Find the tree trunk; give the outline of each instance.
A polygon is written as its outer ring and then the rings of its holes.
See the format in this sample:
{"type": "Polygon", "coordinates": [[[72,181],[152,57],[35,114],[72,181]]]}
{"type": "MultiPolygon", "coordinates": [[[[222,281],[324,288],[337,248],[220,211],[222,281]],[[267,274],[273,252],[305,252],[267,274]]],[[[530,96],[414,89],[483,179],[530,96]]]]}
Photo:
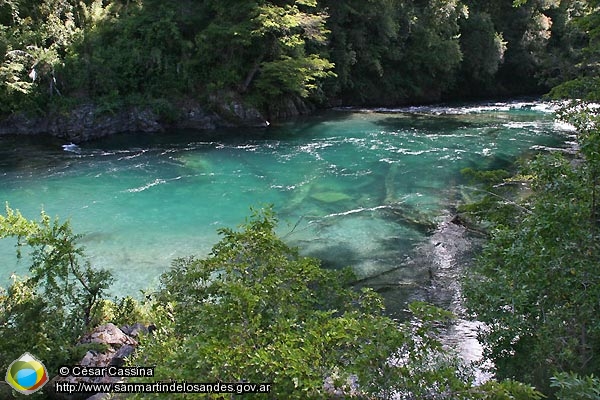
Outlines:
{"type": "Polygon", "coordinates": [[[260,65],[264,57],[265,52],[262,52],[257,58],[252,68],[247,75],[245,80],[243,84],[241,85],[240,89],[240,93],[245,93],[248,89],[254,78],[260,69],[260,65]]]}

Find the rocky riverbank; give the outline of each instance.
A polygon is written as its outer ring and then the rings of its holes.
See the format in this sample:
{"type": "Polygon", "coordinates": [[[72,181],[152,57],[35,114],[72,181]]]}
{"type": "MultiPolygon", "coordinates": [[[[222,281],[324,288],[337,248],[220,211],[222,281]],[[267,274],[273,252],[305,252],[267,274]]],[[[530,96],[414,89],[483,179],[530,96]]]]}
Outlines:
{"type": "Polygon", "coordinates": [[[281,104],[272,105],[265,113],[229,94],[224,94],[210,98],[209,105],[202,105],[194,101],[186,101],[179,104],[163,103],[163,107],[151,106],[133,106],[107,110],[99,105],[88,103],[77,106],[66,112],[55,111],[33,116],[26,113],[15,113],[0,120],[0,135],[34,135],[45,134],[66,139],[76,143],[124,132],[160,132],[169,129],[212,130],[219,128],[242,127],[263,128],[270,125],[269,119],[279,120],[310,113],[314,110],[301,99],[289,99],[281,104]]]}

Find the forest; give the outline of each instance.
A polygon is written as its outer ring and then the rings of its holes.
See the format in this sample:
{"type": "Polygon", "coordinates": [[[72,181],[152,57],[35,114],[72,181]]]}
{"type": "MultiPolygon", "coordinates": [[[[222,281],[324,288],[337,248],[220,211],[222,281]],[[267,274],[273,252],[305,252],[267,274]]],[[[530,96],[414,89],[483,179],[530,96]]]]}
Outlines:
{"type": "Polygon", "coordinates": [[[156,110],[163,118],[177,119],[180,107],[192,101],[209,109],[221,101],[239,100],[256,108],[269,117],[285,116],[284,99],[295,99],[310,108],[346,105],[387,106],[457,100],[544,94],[554,87],[554,95],[581,97],[586,88],[598,88],[598,45],[597,0],[470,1],[446,0],[346,0],[228,1],[82,0],[4,0],[0,6],[0,112],[3,116],[20,111],[30,113],[63,112],[80,103],[94,103],[101,112],[129,106],[144,106],[156,110]]]}
{"type": "MultiPolygon", "coordinates": [[[[77,104],[90,103],[106,114],[123,107],[149,107],[176,121],[179,108],[193,101],[209,109],[231,99],[251,105],[270,117],[286,115],[281,105],[291,98],[311,109],[350,105],[385,106],[540,94],[565,101],[556,118],[576,128],[573,152],[543,153],[506,171],[464,171],[483,194],[457,210],[459,219],[486,237],[480,253],[462,280],[466,313],[486,326],[478,332],[485,360],[494,364],[493,378],[477,383],[474,371],[440,341],[440,332],[455,317],[449,312],[419,301],[408,305],[406,320],[391,320],[381,298],[372,288],[355,289],[351,271],[322,269],[319,259],[302,256],[276,235],[277,217],[271,207],[255,210],[238,229],[221,228],[219,240],[207,256],[176,258],[155,291],[138,297],[110,297],[111,272],[93,267],[71,223],[41,212],[39,220],[28,219],[7,203],[0,221],[0,239],[15,240],[16,256],[29,265],[29,276],[14,276],[10,287],[0,289],[0,371],[10,373],[12,362],[25,352],[36,353],[53,378],[61,366],[77,364],[84,355],[108,351],[101,345],[80,342],[83,336],[109,322],[122,327],[140,323],[153,328],[140,335],[136,352],[125,357],[128,364],[155,366],[155,377],[133,379],[141,384],[156,381],[269,382],[272,392],[250,394],[254,398],[550,399],[600,399],[600,325],[598,315],[600,296],[600,108],[592,102],[600,100],[600,0],[508,0],[483,2],[472,0],[284,0],[280,1],[200,0],[163,1],[153,0],[5,0],[0,3],[0,115],[66,113],[77,104]]],[[[168,398],[230,398],[234,395],[171,394],[168,398]]],[[[50,383],[33,398],[61,398],[50,383]]],[[[19,396],[4,382],[0,382],[0,398],[19,396]]],[[[137,394],[113,398],[164,398],[164,394],[137,394]]]]}

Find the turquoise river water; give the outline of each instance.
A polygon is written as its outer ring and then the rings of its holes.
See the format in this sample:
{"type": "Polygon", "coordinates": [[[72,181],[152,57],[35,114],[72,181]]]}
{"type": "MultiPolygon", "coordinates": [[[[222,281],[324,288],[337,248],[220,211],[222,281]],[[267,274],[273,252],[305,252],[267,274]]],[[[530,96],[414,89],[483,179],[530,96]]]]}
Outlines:
{"type": "MultiPolygon", "coordinates": [[[[75,231],[84,234],[82,241],[92,264],[113,270],[115,276],[114,293],[138,295],[139,290],[156,287],[160,273],[166,270],[174,258],[193,254],[204,256],[218,239],[217,228],[238,226],[249,214],[249,207],[272,203],[280,221],[279,233],[288,243],[300,247],[302,253],[322,258],[326,267],[352,266],[360,277],[369,278],[374,286],[409,287],[414,292],[426,284],[432,256],[438,268],[456,263],[457,241],[463,240],[461,234],[440,229],[468,189],[459,171],[466,167],[485,169],[504,167],[519,157],[538,148],[563,146],[570,130],[554,121],[551,105],[537,102],[517,102],[455,106],[421,107],[392,110],[338,110],[260,130],[234,130],[214,132],[167,132],[159,134],[120,135],[83,144],[79,148],[63,150],[64,140],[35,137],[0,137],[0,199],[30,218],[37,218],[42,207],[49,215],[71,219],[75,231]]],[[[0,286],[8,284],[11,273],[26,274],[28,264],[16,260],[13,241],[0,241],[0,286]]]]}

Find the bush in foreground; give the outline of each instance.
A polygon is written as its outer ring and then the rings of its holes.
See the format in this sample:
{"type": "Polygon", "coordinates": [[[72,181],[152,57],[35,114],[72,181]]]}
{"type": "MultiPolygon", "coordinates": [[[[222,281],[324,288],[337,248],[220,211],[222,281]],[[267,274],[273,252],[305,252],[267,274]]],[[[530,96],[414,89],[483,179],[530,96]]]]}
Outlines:
{"type": "Polygon", "coordinates": [[[423,303],[411,304],[410,309],[415,318],[399,324],[385,316],[381,298],[370,289],[356,291],[349,287],[351,273],[322,269],[317,260],[301,256],[277,237],[274,232],[276,221],[270,210],[255,214],[239,231],[221,229],[222,238],[205,260],[192,257],[175,261],[172,270],[163,275],[155,307],[161,329],[145,340],[135,363],[156,366],[157,379],[193,382],[271,383],[271,392],[260,396],[268,398],[330,398],[335,396],[363,398],[390,398],[396,395],[406,399],[509,398],[537,398],[532,389],[514,382],[490,383],[480,387],[472,387],[472,377],[453,354],[443,349],[435,334],[441,323],[451,317],[449,313],[423,303]]]}

